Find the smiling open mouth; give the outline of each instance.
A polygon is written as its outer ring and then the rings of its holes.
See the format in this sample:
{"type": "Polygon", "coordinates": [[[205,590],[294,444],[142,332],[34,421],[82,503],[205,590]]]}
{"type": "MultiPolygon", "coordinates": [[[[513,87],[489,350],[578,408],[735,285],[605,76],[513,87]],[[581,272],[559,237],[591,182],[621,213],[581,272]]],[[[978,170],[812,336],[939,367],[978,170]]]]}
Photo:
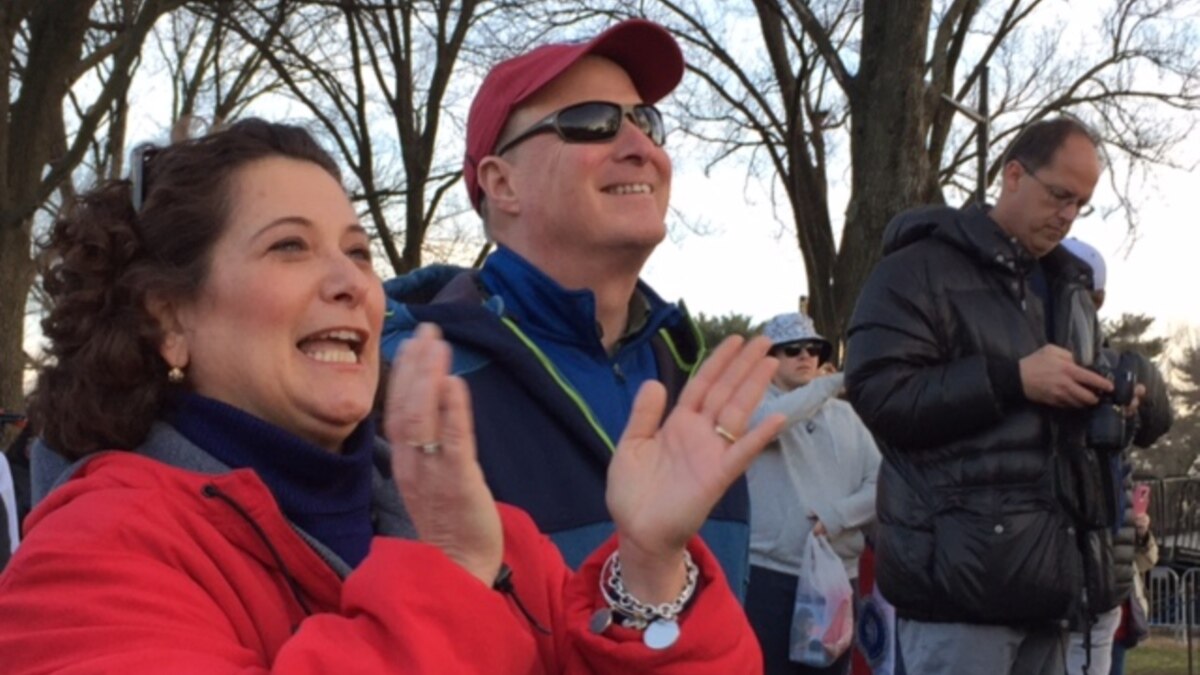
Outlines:
{"type": "Polygon", "coordinates": [[[605,193],[618,195],[639,194],[653,194],[653,187],[645,183],[635,183],[633,184],[622,184],[604,188],[603,190],[605,193]]]}
{"type": "Polygon", "coordinates": [[[340,329],[322,332],[307,337],[297,343],[297,347],[307,356],[317,361],[329,363],[338,363],[355,364],[360,363],[365,337],[362,333],[351,330],[340,329]]]}

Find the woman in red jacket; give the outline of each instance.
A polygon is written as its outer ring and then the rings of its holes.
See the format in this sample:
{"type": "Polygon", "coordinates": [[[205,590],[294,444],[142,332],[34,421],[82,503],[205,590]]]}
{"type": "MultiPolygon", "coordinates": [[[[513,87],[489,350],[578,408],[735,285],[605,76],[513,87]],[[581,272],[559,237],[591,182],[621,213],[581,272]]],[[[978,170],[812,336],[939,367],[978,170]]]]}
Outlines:
{"type": "Polygon", "coordinates": [[[371,263],[371,243],[342,187],[335,163],[299,128],[248,120],[206,137],[136,152],[129,180],[111,181],[84,195],[55,223],[47,243],[42,281],[51,305],[44,326],[52,362],[40,374],[30,410],[46,444],[76,462],[26,521],[26,538],[0,580],[0,670],[6,673],[78,672],[719,673],[760,672],[758,647],[717,566],[695,533],[711,507],[781,422],[745,429],[773,369],[764,341],[730,341],[716,350],[663,422],[664,390],[652,382],[642,390],[611,467],[607,500],[619,533],[573,575],[524,514],[493,502],[475,458],[470,406],[464,383],[448,375],[449,349],[427,325],[406,346],[391,375],[382,412],[386,443],[377,438],[370,414],[377,401],[383,293],[371,263]]]}

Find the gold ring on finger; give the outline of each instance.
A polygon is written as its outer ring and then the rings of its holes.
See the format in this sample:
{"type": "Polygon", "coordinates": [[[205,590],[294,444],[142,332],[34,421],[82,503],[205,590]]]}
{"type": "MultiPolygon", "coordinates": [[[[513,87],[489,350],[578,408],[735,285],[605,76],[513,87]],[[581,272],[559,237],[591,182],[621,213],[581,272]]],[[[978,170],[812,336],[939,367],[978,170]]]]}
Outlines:
{"type": "Polygon", "coordinates": [[[440,443],[435,441],[431,442],[419,443],[410,443],[411,446],[426,455],[434,455],[438,453],[440,449],[440,443]]]}
{"type": "Polygon", "coordinates": [[[727,441],[732,444],[738,442],[738,437],[719,424],[715,424],[714,429],[715,433],[727,441]]]}

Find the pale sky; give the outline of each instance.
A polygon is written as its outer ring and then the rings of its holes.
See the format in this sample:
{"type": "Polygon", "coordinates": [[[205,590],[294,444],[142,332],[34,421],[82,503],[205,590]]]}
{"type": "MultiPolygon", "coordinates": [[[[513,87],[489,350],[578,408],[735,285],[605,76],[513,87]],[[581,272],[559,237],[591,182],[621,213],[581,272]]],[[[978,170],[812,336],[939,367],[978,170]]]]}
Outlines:
{"type": "MultiPolygon", "coordinates": [[[[651,258],[642,276],[667,300],[685,300],[691,312],[719,316],[737,312],[760,322],[777,313],[796,310],[800,296],[807,294],[804,270],[785,198],[780,193],[781,212],[773,215],[769,196],[761,184],[747,182],[744,163],[728,161],[705,177],[699,167],[702,154],[675,137],[668,137],[668,148],[676,161],[672,206],[690,222],[700,222],[707,232],[698,235],[679,224],[680,214],[671,213],[671,234],[651,258]]],[[[1191,270],[1200,270],[1200,229],[1189,200],[1199,198],[1200,184],[1194,171],[1158,168],[1135,197],[1142,214],[1136,241],[1130,241],[1122,214],[1103,215],[1117,205],[1106,178],[1102,179],[1093,200],[1098,213],[1076,223],[1071,234],[1096,246],[1105,256],[1108,266],[1107,300],[1101,316],[1112,319],[1124,312],[1145,313],[1157,318],[1155,333],[1169,335],[1186,324],[1200,328],[1200,302],[1193,300],[1191,270]]],[[[167,121],[160,117],[169,110],[169,85],[151,68],[134,80],[135,119],[129,133],[130,143],[163,138],[167,121]]],[[[275,100],[254,105],[252,111],[272,119],[308,118],[304,111],[275,100]]],[[[1200,163],[1200,138],[1193,137],[1175,153],[1175,159],[1186,167],[1200,163]]],[[[843,185],[830,185],[834,221],[840,223],[846,195],[843,185]]],[[[40,338],[36,320],[27,323],[27,349],[35,351],[40,338]]],[[[461,135],[448,130],[441,137],[455,155],[461,151],[461,135]]],[[[1072,34],[1081,42],[1088,33],[1081,31],[1072,34]]],[[[1044,14],[1042,21],[1054,21],[1053,13],[1044,14]]],[[[849,179],[843,168],[842,183],[849,179]]]]}
{"type": "MultiPolygon", "coordinates": [[[[657,249],[643,276],[667,300],[684,299],[692,312],[722,316],[736,311],[760,322],[775,314],[795,310],[800,296],[807,293],[803,264],[793,230],[775,220],[765,195],[745,194],[744,169],[734,164],[706,178],[698,171],[677,166],[671,202],[675,208],[693,215],[702,214],[711,233],[699,235],[674,226],[673,235],[657,249]]],[[[1117,204],[1107,179],[1102,179],[1093,198],[1098,212],[1075,223],[1070,234],[1095,246],[1105,257],[1108,269],[1107,296],[1101,318],[1114,318],[1123,313],[1145,313],[1157,318],[1154,328],[1165,334],[1183,324],[1200,326],[1200,302],[1193,291],[1198,285],[1192,273],[1200,274],[1200,227],[1191,201],[1200,198],[1200,181],[1196,172],[1159,168],[1135,197],[1141,210],[1137,240],[1130,242],[1122,213],[1103,216],[1117,204]]],[[[1200,141],[1193,140],[1178,152],[1179,159],[1194,162],[1200,159],[1200,141]]],[[[835,192],[831,198],[844,209],[835,192]]],[[[790,212],[784,211],[781,217],[790,220],[790,212]]]]}
{"type": "MultiPolygon", "coordinates": [[[[692,313],[721,316],[736,312],[760,322],[778,313],[796,310],[800,296],[807,294],[803,264],[785,203],[778,218],[772,213],[769,197],[761,185],[746,182],[744,164],[729,161],[704,177],[696,161],[676,160],[672,194],[671,234],[650,259],[643,276],[667,301],[684,300],[692,313]],[[702,225],[706,232],[694,233],[676,222],[682,217],[702,225]]],[[[1136,240],[1130,241],[1122,214],[1104,215],[1117,204],[1106,177],[1101,180],[1093,199],[1098,212],[1075,223],[1071,234],[1099,248],[1108,264],[1107,299],[1101,318],[1114,318],[1125,312],[1149,314],[1157,319],[1152,332],[1168,336],[1186,325],[1200,329],[1200,303],[1192,290],[1198,286],[1189,273],[1200,273],[1200,224],[1189,201],[1200,196],[1200,182],[1196,172],[1159,167],[1136,197],[1142,214],[1136,240]]],[[[1178,161],[1189,165],[1200,161],[1200,139],[1193,139],[1176,153],[1178,161]]],[[[37,351],[40,337],[36,321],[27,323],[27,351],[37,351]]],[[[838,222],[844,208],[845,190],[835,185],[830,189],[838,222]]],[[[132,139],[156,138],[148,121],[132,139]]],[[[675,157],[692,154],[680,147],[671,151],[675,157]]]]}
{"type": "MultiPolygon", "coordinates": [[[[707,179],[697,168],[677,162],[671,205],[693,217],[703,213],[711,234],[699,237],[678,226],[651,259],[644,276],[667,300],[685,299],[691,312],[722,316],[736,311],[761,322],[777,313],[796,310],[800,296],[807,294],[803,264],[786,204],[777,220],[764,193],[746,195],[744,169],[739,163],[729,162],[707,179]]],[[[1200,227],[1192,201],[1200,199],[1200,173],[1158,167],[1133,198],[1141,213],[1135,242],[1130,239],[1123,213],[1111,213],[1118,204],[1105,175],[1092,198],[1098,212],[1075,223],[1070,234],[1095,246],[1105,257],[1108,269],[1106,300],[1100,318],[1115,318],[1124,313],[1142,313],[1158,318],[1151,330],[1167,336],[1186,324],[1200,329],[1200,301],[1194,298],[1195,283],[1187,273],[1200,270],[1200,227]]],[[[1026,20],[1026,31],[1054,30],[1061,50],[1085,53],[1095,50],[1103,4],[1051,3],[1026,20]],[[1068,20],[1076,30],[1060,31],[1063,20],[1068,20]]],[[[1172,153],[1175,161],[1186,168],[1200,165],[1200,139],[1194,135],[1172,153]]],[[[836,227],[840,228],[848,193],[844,185],[830,184],[830,198],[836,227]]],[[[993,184],[988,197],[994,201],[997,185],[993,184]]],[[[994,79],[991,91],[1002,85],[994,79]]],[[[672,151],[677,158],[688,151],[672,151]]],[[[756,21],[747,30],[757,31],[756,21]]],[[[669,146],[678,141],[668,136],[669,146]]]]}

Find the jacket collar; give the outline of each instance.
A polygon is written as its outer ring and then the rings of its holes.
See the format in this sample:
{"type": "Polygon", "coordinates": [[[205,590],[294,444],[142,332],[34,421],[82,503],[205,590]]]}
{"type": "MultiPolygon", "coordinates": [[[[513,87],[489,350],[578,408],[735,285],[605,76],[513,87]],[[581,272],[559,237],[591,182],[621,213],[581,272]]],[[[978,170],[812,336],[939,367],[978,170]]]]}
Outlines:
{"type": "MultiPolygon", "coordinates": [[[[503,298],[504,313],[517,321],[525,331],[538,338],[586,350],[601,349],[601,330],[596,320],[596,299],[591,289],[567,289],[510,249],[501,246],[488,259],[480,273],[479,280],[490,296],[503,298]]],[[[678,310],[664,301],[640,279],[629,304],[629,319],[621,341],[632,341],[648,329],[655,330],[666,321],[673,323],[679,318],[678,310]]]]}
{"type": "MultiPolygon", "coordinates": [[[[248,471],[235,471],[197,446],[171,426],[163,422],[155,422],[143,443],[132,453],[190,473],[221,477],[246,474],[253,475],[248,471]]],[[[417,533],[390,476],[390,449],[386,442],[377,437],[374,450],[375,469],[372,480],[372,510],[376,533],[407,539],[417,539],[417,533]]],[[[43,483],[35,487],[35,502],[80,473],[90,463],[100,457],[124,451],[109,451],[89,454],[71,464],[39,440],[31,449],[31,461],[38,463],[40,470],[33,480],[43,483]]],[[[338,556],[314,538],[293,525],[292,529],[313,548],[318,555],[343,579],[352,569],[338,556]]],[[[260,479],[255,476],[253,482],[267,489],[260,479]]]]}
{"type": "MultiPolygon", "coordinates": [[[[1026,276],[1038,260],[1023,247],[1015,237],[1008,235],[990,215],[991,205],[973,204],[963,209],[940,206],[923,207],[903,212],[894,218],[884,230],[884,256],[927,237],[932,237],[951,245],[973,258],[983,267],[1005,274],[1020,276],[1026,276]]],[[[1090,288],[1091,274],[1086,265],[1058,245],[1041,260],[1048,276],[1078,281],[1090,288]]]]}

